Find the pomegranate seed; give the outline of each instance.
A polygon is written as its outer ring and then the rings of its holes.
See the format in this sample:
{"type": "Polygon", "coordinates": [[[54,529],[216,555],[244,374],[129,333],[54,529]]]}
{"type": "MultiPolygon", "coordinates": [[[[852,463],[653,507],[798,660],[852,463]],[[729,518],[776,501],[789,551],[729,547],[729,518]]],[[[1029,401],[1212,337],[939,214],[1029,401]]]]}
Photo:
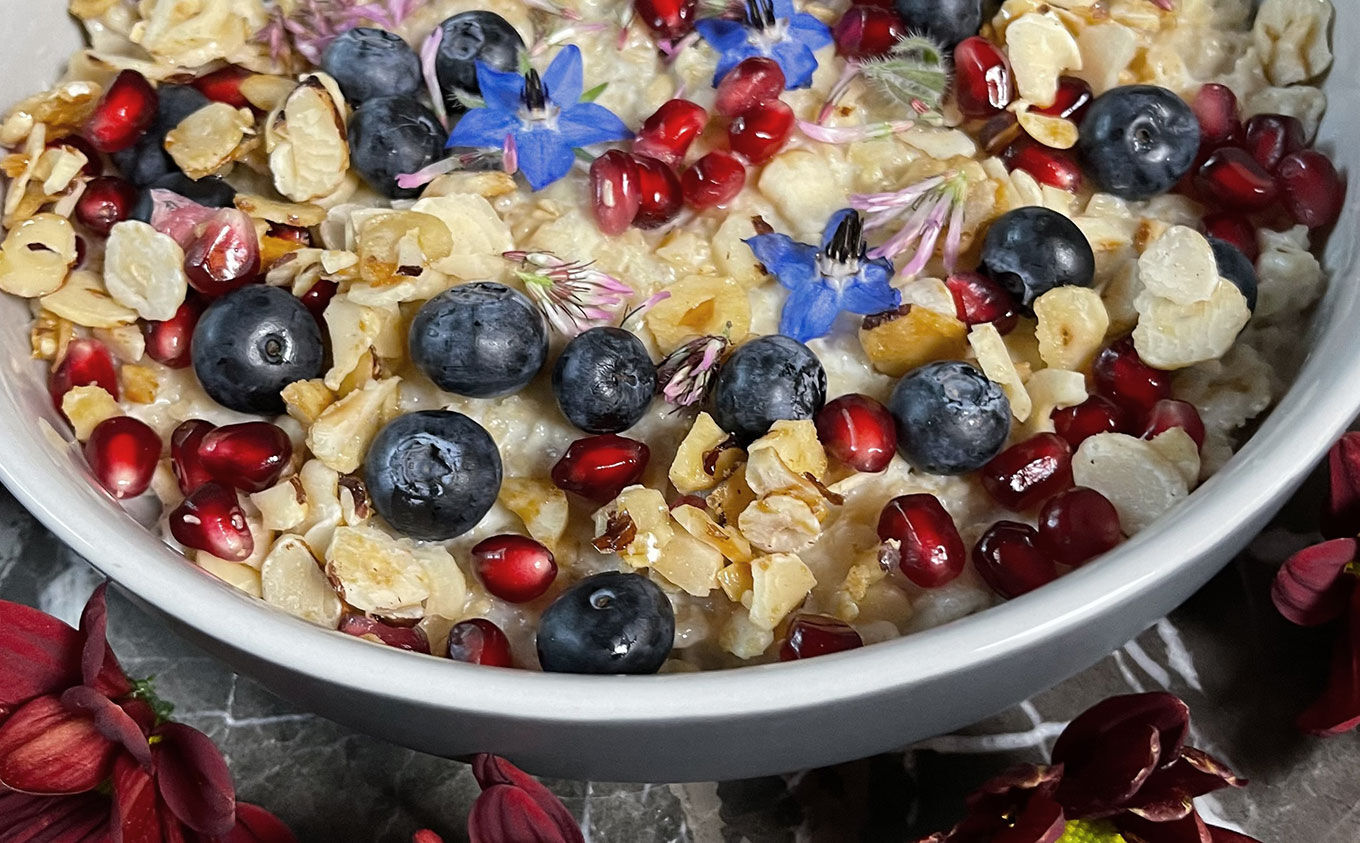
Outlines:
{"type": "Polygon", "coordinates": [[[558,570],[553,554],[546,546],[524,535],[504,534],[486,538],[471,549],[472,562],[487,591],[497,597],[512,603],[527,603],[544,594],[554,581],[558,570]]]}
{"type": "Polygon", "coordinates": [[[1206,433],[1205,426],[1197,408],[1189,402],[1173,399],[1164,399],[1155,403],[1144,419],[1141,438],[1150,439],[1173,428],[1182,428],[1196,444],[1197,448],[1202,448],[1206,433]]]}
{"type": "Polygon", "coordinates": [[[739,159],[727,152],[716,150],[703,156],[681,175],[680,182],[685,202],[693,208],[704,209],[722,205],[730,201],[741,191],[746,179],[746,169],[739,159]]]}
{"type": "Polygon", "coordinates": [[[683,203],[683,194],[679,180],[672,168],[663,162],[647,156],[633,156],[637,172],[639,206],[633,223],[640,228],[649,229],[661,226],[673,219],[679,212],[683,203]]]}
{"type": "Polygon", "coordinates": [[[1344,191],[1340,176],[1331,161],[1323,154],[1314,150],[1303,150],[1286,156],[1280,163],[1276,175],[1282,190],[1284,205],[1296,222],[1312,228],[1326,227],[1338,219],[1343,205],[1344,191]]]}
{"type": "Polygon", "coordinates": [[[789,626],[786,638],[780,648],[780,661],[791,661],[855,649],[864,645],[859,633],[852,626],[837,618],[820,614],[804,613],[794,617],[789,626]]]}
{"type": "Polygon", "coordinates": [[[206,432],[198,445],[198,454],[204,468],[213,480],[247,492],[259,492],[276,484],[291,460],[293,450],[292,443],[286,432],[273,424],[261,420],[223,426],[206,432]]]}
{"type": "Polygon", "coordinates": [[[1079,192],[1082,184],[1082,173],[1081,166],[1069,151],[1050,148],[1027,137],[1021,137],[1004,151],[1003,160],[1011,170],[1020,170],[1032,175],[1037,182],[1071,192],[1079,192]]]}
{"type": "Polygon", "coordinates": [[[260,267],[259,240],[250,218],[238,209],[227,208],[216,211],[203,225],[199,233],[185,249],[185,270],[190,286],[207,296],[216,297],[246,285],[257,278],[260,267]]]}
{"type": "Polygon", "coordinates": [[[269,223],[267,236],[295,244],[304,248],[312,247],[314,243],[311,231],[306,228],[278,223],[269,223]]]}
{"type": "Polygon", "coordinates": [[[1122,432],[1125,428],[1125,415],[1123,410],[1112,401],[1099,395],[1092,395],[1084,402],[1075,406],[1057,409],[1053,412],[1052,417],[1056,432],[1074,449],[1091,436],[1103,433],[1122,432]]]}
{"type": "Polygon", "coordinates": [[[190,84],[210,100],[225,103],[237,108],[254,108],[253,104],[241,93],[241,83],[257,74],[247,69],[236,65],[229,65],[194,79],[190,84]]]}
{"type": "Polygon", "coordinates": [[[1201,86],[1192,103],[1192,108],[1200,125],[1201,133],[1201,150],[1212,151],[1226,145],[1236,143],[1242,135],[1243,126],[1240,117],[1237,97],[1230,88],[1221,84],[1211,83],[1201,86]]]}
{"type": "Polygon", "coordinates": [[[663,38],[674,40],[686,35],[693,27],[696,16],[697,0],[633,0],[634,13],[655,33],[663,38]]]}
{"type": "Polygon", "coordinates": [[[168,516],[169,527],[174,538],[187,547],[206,552],[223,560],[239,562],[249,557],[255,547],[236,490],[211,482],[199,487],[188,495],[168,516]]]}
{"type": "Polygon", "coordinates": [[[1274,179],[1244,150],[1234,147],[1223,147],[1213,152],[1198,170],[1196,185],[1203,193],[1225,207],[1245,211],[1261,210],[1271,205],[1278,197],[1278,187],[1274,179]]]}
{"type": "Polygon", "coordinates": [[[68,344],[65,355],[49,377],[49,392],[58,408],[61,404],[62,397],[74,387],[93,385],[101,387],[115,399],[119,398],[119,386],[112,356],[107,347],[98,340],[81,338],[73,340],[68,344]]]}
{"type": "Polygon", "coordinates": [[[80,152],[86,159],[86,163],[82,168],[81,172],[92,177],[100,176],[104,168],[103,156],[84,138],[78,135],[68,135],[47,143],[47,148],[55,148],[64,146],[80,152]]]}
{"type": "Polygon", "coordinates": [[[1138,355],[1132,337],[1128,336],[1103,349],[1093,364],[1093,375],[1099,393],[1115,402],[1122,408],[1140,415],[1149,411],[1159,400],[1170,397],[1171,383],[1171,373],[1148,366],[1138,355]]]}
{"type": "Polygon", "coordinates": [[[690,146],[704,130],[708,120],[706,109],[688,100],[682,99],[672,99],[660,106],[643,124],[633,142],[632,151],[635,155],[646,155],[674,167],[680,164],[690,146]]]}
{"type": "Polygon", "coordinates": [[[1084,487],[1074,487],[1055,496],[1045,503],[1038,520],[1037,548],[1055,562],[1076,567],[1113,548],[1121,541],[1122,531],[1117,511],[1108,499],[1097,491],[1084,487]]]}
{"type": "Polygon", "coordinates": [[[970,326],[989,322],[994,323],[998,331],[1003,334],[1009,333],[1017,325],[1018,317],[1013,298],[1003,287],[985,276],[975,272],[958,272],[948,277],[945,282],[953,297],[959,320],[970,326]]]}
{"type": "Polygon", "coordinates": [[[204,309],[203,299],[191,294],[180,306],[172,317],[164,321],[143,323],[142,330],[147,355],[166,366],[178,369],[186,368],[191,365],[191,343],[193,332],[204,309]]]}
{"type": "Polygon", "coordinates": [[[770,159],[782,149],[790,136],[794,125],[794,113],[788,105],[777,99],[753,106],[736,117],[728,127],[729,148],[752,164],[760,164],[770,159]]]}
{"type": "Polygon", "coordinates": [[[967,559],[966,550],[953,519],[933,494],[913,494],[893,498],[881,512],[876,531],[881,540],[880,558],[887,568],[895,564],[912,583],[923,588],[939,587],[955,579],[963,569],[967,559]]]}
{"type": "Polygon", "coordinates": [[[320,279],[299,298],[301,302],[319,322],[323,321],[324,313],[327,307],[338,291],[338,283],[327,279],[320,279]]]}
{"type": "Polygon", "coordinates": [[[907,33],[900,17],[892,10],[871,6],[850,6],[832,29],[837,54],[848,59],[865,59],[884,55],[907,33]]]}
{"type": "Polygon", "coordinates": [[[846,394],[828,403],[817,413],[815,420],[818,437],[829,454],[857,471],[864,472],[880,472],[888,467],[896,450],[897,442],[895,423],[891,414],[880,402],[861,394],[846,394]]]}
{"type": "Polygon", "coordinates": [[[141,193],[132,184],[117,176],[100,176],[91,180],[76,203],[75,218],[95,235],[107,236],[114,225],[128,218],[141,193]]]}
{"type": "Polygon", "coordinates": [[[1274,172],[1286,156],[1304,149],[1307,143],[1303,125],[1297,118],[1278,114],[1258,114],[1248,120],[1245,127],[1245,139],[1243,145],[1248,153],[1268,172],[1274,172]]]}
{"type": "Polygon", "coordinates": [[[513,667],[509,641],[504,632],[490,620],[483,618],[475,618],[455,623],[449,634],[447,656],[453,660],[495,667],[513,667]]]}
{"type": "Polygon", "coordinates": [[[1013,73],[1006,54],[996,45],[987,39],[979,36],[972,36],[961,41],[954,49],[955,76],[954,97],[960,111],[968,117],[988,117],[1004,109],[1015,98],[1015,85],[1013,73]]]}
{"type": "Polygon", "coordinates": [[[614,434],[603,434],[576,440],[567,450],[563,456],[554,466],[551,473],[554,483],[560,488],[599,503],[605,503],[616,497],[622,489],[637,482],[646,468],[651,454],[647,445],[641,442],[614,434]]]}
{"type": "Polygon", "coordinates": [[[1057,93],[1053,104],[1046,107],[1038,107],[1031,109],[1036,113],[1067,119],[1075,123],[1080,123],[1093,99],[1094,94],[1090,84],[1083,79],[1071,76],[1061,76],[1057,93]]]}
{"type": "Polygon", "coordinates": [[[399,649],[426,654],[430,654],[429,643],[422,631],[414,627],[400,627],[361,615],[348,615],[341,620],[338,628],[340,632],[369,640],[399,649]]]}
{"type": "Polygon", "coordinates": [[[215,429],[214,425],[203,419],[191,419],[183,422],[172,432],[170,449],[171,465],[181,491],[186,496],[214,479],[203,463],[201,456],[201,444],[206,435],[215,429]]]}
{"type": "Polygon", "coordinates": [[[725,74],[716,89],[714,108],[719,115],[728,118],[733,118],[752,107],[779,98],[786,86],[786,78],[779,64],[771,58],[755,56],[743,60],[725,74]]]}
{"type": "Polygon", "coordinates": [[[620,234],[632,224],[638,212],[641,198],[640,192],[639,169],[633,158],[621,150],[609,150],[592,162],[589,172],[592,195],[591,207],[598,226],[603,233],[613,236],[620,234]]]}
{"type": "Polygon", "coordinates": [[[996,593],[1008,599],[1027,593],[1057,578],[1057,570],[1053,561],[1037,549],[1037,531],[1029,525],[1010,521],[999,521],[987,529],[973,550],[974,565],[983,579],[996,593]]]}
{"type": "Polygon", "coordinates": [[[981,484],[995,500],[1013,511],[1025,511],[1036,507],[1049,497],[1074,485],[1071,462],[1072,450],[1067,441],[1055,433],[1041,433],[1008,448],[980,469],[981,484]]]}
{"type": "Polygon", "coordinates": [[[1221,213],[1205,216],[1204,225],[1206,234],[1228,242],[1243,252],[1254,265],[1259,256],[1259,247],[1254,226],[1244,217],[1229,213],[1221,213]]]}
{"type": "Polygon", "coordinates": [[[108,153],[117,152],[132,146],[154,121],[158,103],[157,93],[144,76],[134,70],[123,70],[118,74],[94,109],[83,130],[83,135],[97,151],[108,153]]]}
{"type": "Polygon", "coordinates": [[[147,491],[161,454],[162,443],[155,431],[143,422],[130,416],[117,416],[99,423],[93,430],[84,447],[84,455],[100,485],[116,498],[123,499],[136,497],[147,491]]]}
{"type": "Polygon", "coordinates": [[[1014,143],[1025,136],[1015,114],[1009,111],[1004,111],[988,119],[978,131],[978,141],[984,148],[988,154],[999,156],[1014,143]]]}

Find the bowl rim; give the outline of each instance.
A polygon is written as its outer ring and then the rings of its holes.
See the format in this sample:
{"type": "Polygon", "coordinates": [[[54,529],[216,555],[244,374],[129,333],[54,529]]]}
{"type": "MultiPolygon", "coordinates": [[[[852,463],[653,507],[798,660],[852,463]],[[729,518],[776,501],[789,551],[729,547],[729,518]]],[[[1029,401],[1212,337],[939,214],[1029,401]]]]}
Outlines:
{"type": "MultiPolygon", "coordinates": [[[[1290,386],[1261,425],[1223,469],[1162,518],[1114,551],[1034,592],[949,623],[855,650],[807,660],[712,671],[645,676],[588,676],[481,667],[378,646],[305,622],[239,591],[193,565],[132,518],[84,476],[66,470],[63,482],[51,482],[60,451],[43,421],[21,412],[0,412],[0,481],[53,533],[121,587],[165,615],[263,663],[393,701],[534,723],[675,725],[742,715],[783,714],[886,693],[1015,656],[1043,639],[1071,634],[1206,562],[1215,546],[1247,527],[1289,493],[1360,410],[1360,390],[1345,385],[1360,382],[1360,358],[1351,341],[1352,326],[1360,321],[1360,274],[1356,238],[1333,237],[1327,245],[1328,289],[1310,319],[1314,344],[1290,386]]],[[[30,377],[37,364],[12,358],[0,378],[0,403],[23,409],[47,391],[30,377]]],[[[1355,94],[1348,68],[1336,68],[1333,87],[1355,94]]],[[[1350,198],[1338,228],[1354,225],[1360,199],[1350,198]]],[[[11,301],[3,311],[28,313],[11,301]]],[[[58,419],[48,400],[44,419],[58,419]]]]}

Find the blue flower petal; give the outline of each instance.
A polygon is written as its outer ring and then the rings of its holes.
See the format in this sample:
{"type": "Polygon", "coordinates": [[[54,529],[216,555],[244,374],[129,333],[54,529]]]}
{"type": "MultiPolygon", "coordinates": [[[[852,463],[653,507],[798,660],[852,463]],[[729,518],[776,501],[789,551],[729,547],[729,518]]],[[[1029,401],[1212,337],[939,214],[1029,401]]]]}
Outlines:
{"type": "Polygon", "coordinates": [[[703,39],[716,50],[721,53],[737,49],[747,44],[749,39],[749,33],[745,26],[739,22],[723,19],[706,18],[695,21],[695,28],[703,39]]]}
{"type": "Polygon", "coordinates": [[[792,0],[772,0],[773,13],[776,19],[785,19],[790,18],[796,14],[792,0]]]}
{"type": "Polygon", "coordinates": [[[793,89],[810,87],[813,74],[817,67],[818,63],[811,49],[801,42],[794,40],[788,40],[775,44],[771,49],[771,56],[780,66],[786,76],[786,88],[793,89]]]}
{"type": "Polygon", "coordinates": [[[521,105],[525,78],[519,74],[499,71],[478,60],[475,65],[477,79],[483,101],[491,108],[516,112],[521,105]]]}
{"type": "Polygon", "coordinates": [[[759,49],[749,44],[745,44],[739,47],[725,52],[721,54],[715,68],[715,74],[712,83],[715,88],[730,70],[747,58],[764,55],[759,49]]]}
{"type": "Polygon", "coordinates": [[[448,147],[501,147],[506,137],[512,133],[520,124],[519,118],[512,112],[491,108],[477,108],[464,113],[453,128],[446,145],[448,147]]]}
{"type": "Polygon", "coordinates": [[[833,36],[831,30],[822,22],[812,15],[805,13],[798,13],[789,18],[789,33],[790,38],[805,44],[809,49],[816,50],[833,42],[833,36]]]}
{"type": "Polygon", "coordinates": [[[818,282],[818,275],[816,267],[817,250],[810,245],[797,242],[784,234],[772,233],[753,236],[744,241],[751,249],[757,260],[786,288],[793,290],[818,282]]]}
{"type": "Polygon", "coordinates": [[[514,132],[517,150],[519,171],[523,172],[532,189],[537,191],[562,178],[571,170],[575,158],[572,147],[562,139],[560,134],[544,127],[536,127],[528,130],[518,130],[514,132]]]}
{"type": "Polygon", "coordinates": [[[868,315],[893,309],[901,305],[901,292],[888,283],[894,271],[891,263],[884,260],[876,260],[866,265],[859,276],[846,285],[842,291],[840,304],[843,309],[857,314],[868,315]]]}
{"type": "Polygon", "coordinates": [[[542,76],[542,80],[547,90],[549,99],[563,109],[569,108],[577,103],[583,93],[583,70],[580,49],[572,43],[563,48],[555,57],[542,76]]]}
{"type": "Polygon", "coordinates": [[[826,335],[830,330],[840,312],[839,296],[833,288],[823,283],[811,283],[792,291],[785,302],[781,315],[780,333],[803,342],[826,335]]]}
{"type": "Polygon", "coordinates": [[[557,121],[557,131],[563,142],[573,149],[609,141],[627,140],[632,137],[632,133],[620,118],[606,108],[596,103],[577,103],[559,113],[557,121]]]}
{"type": "Polygon", "coordinates": [[[853,208],[843,208],[833,213],[829,218],[822,235],[819,247],[822,252],[826,251],[836,231],[844,219],[855,212],[853,208]]]}

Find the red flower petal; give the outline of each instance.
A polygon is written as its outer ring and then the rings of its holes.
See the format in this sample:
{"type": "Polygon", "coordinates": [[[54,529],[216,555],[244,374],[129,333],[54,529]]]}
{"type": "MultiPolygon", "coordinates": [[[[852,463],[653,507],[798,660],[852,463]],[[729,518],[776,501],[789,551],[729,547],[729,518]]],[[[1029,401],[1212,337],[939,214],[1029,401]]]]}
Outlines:
{"type": "MultiPolygon", "coordinates": [[[[471,843],[570,843],[574,839],[564,835],[552,817],[524,789],[508,784],[495,784],[483,791],[474,803],[468,819],[468,831],[471,843]]],[[[576,840],[582,839],[578,828],[576,840]]]]}
{"type": "Polygon", "coordinates": [[[0,706],[15,708],[38,696],[58,692],[80,681],[80,650],[82,642],[78,632],[60,621],[35,609],[19,604],[0,600],[0,706]]]}
{"type": "Polygon", "coordinates": [[[143,734],[149,736],[156,724],[156,715],[150,704],[139,698],[125,698],[118,703],[137,725],[143,734]]]}
{"type": "Polygon", "coordinates": [[[1152,723],[1141,721],[1126,721],[1102,736],[1098,754],[1083,765],[1068,767],[1055,795],[1069,816],[1076,818],[1110,816],[1119,811],[1134,797],[1156,768],[1161,754],[1159,731],[1152,723]]]}
{"type": "Polygon", "coordinates": [[[1335,539],[1305,548],[1289,557],[1278,571],[1271,588],[1272,601],[1279,612],[1291,622],[1304,626],[1314,626],[1333,620],[1343,612],[1355,583],[1355,579],[1345,574],[1346,566],[1356,558],[1357,543],[1356,539],[1335,539]]]}
{"type": "Polygon", "coordinates": [[[1118,830],[1128,843],[1213,843],[1208,827],[1198,815],[1192,812],[1183,819],[1169,822],[1152,822],[1131,814],[1124,814],[1114,819],[1118,830]]]}
{"type": "Polygon", "coordinates": [[[556,796],[538,781],[504,759],[494,755],[482,753],[476,756],[472,765],[474,774],[479,784],[484,790],[499,785],[508,785],[523,790],[555,824],[562,840],[578,843],[584,843],[584,837],[575,819],[556,796]]]}
{"type": "Polygon", "coordinates": [[[238,802],[236,806],[236,823],[231,832],[221,839],[218,843],[296,843],[296,839],[290,829],[271,813],[256,805],[238,802]]]}
{"type": "Polygon", "coordinates": [[[0,839],[9,843],[37,840],[48,840],[50,835],[66,834],[74,830],[94,828],[97,833],[108,820],[108,802],[97,794],[81,794],[69,796],[42,796],[0,791],[0,839]]]}
{"type": "Polygon", "coordinates": [[[219,750],[206,735],[183,724],[167,722],[157,731],[158,741],[152,746],[158,789],[166,805],[176,817],[192,830],[209,835],[221,836],[231,832],[235,825],[235,792],[230,772],[219,750]]]}
{"type": "Polygon", "coordinates": [[[121,697],[131,692],[132,687],[108,644],[106,635],[107,617],[106,593],[108,585],[106,581],[100,584],[91,595],[84,608],[80,621],[80,632],[83,637],[81,657],[81,671],[84,684],[91,686],[110,698],[121,697]]]}
{"type": "Polygon", "coordinates": [[[79,793],[93,789],[108,775],[119,747],[102,736],[89,716],[66,708],[56,696],[42,696],[30,702],[15,712],[0,728],[0,784],[15,790],[31,793],[53,795],[79,793]]]}
{"type": "Polygon", "coordinates": [[[1141,816],[1159,822],[1182,818],[1193,809],[1193,799],[1226,787],[1244,787],[1248,781],[1238,777],[1221,762],[1200,750],[1187,746],[1173,762],[1156,770],[1139,791],[1135,800],[1127,807],[1141,816]]]}
{"type": "Polygon", "coordinates": [[[444,843],[443,839],[436,833],[428,829],[420,829],[413,834],[412,843],[444,843]]]}
{"type": "Polygon", "coordinates": [[[1026,764],[1014,767],[989,780],[966,798],[967,812],[962,821],[947,834],[934,836],[926,840],[952,843],[1052,843],[1061,837],[1065,824],[1064,812],[1052,796],[1063,774],[1062,766],[1046,767],[1026,764]]]}
{"type": "Polygon", "coordinates": [[[1352,432],[1344,435],[1332,448],[1329,455],[1330,497],[1322,519],[1321,530],[1324,536],[1330,538],[1357,535],[1360,531],[1360,433],[1352,432]]]}
{"type": "Polygon", "coordinates": [[[82,685],[78,685],[67,690],[61,696],[61,702],[69,710],[82,713],[92,718],[95,727],[104,738],[123,747],[133,759],[149,769],[152,761],[149,744],[138,723],[114,702],[95,689],[82,685]]]}
{"type": "Polygon", "coordinates": [[[1339,734],[1360,725],[1360,587],[1352,590],[1345,628],[1334,645],[1331,668],[1327,686],[1322,696],[1298,718],[1298,727],[1307,732],[1320,735],[1339,734]]]}
{"type": "Polygon", "coordinates": [[[1189,709],[1183,701],[1168,692],[1154,692],[1111,697],[1096,704],[1071,721],[1056,741],[1052,755],[1052,762],[1065,765],[1067,776],[1078,775],[1080,770],[1089,764],[1100,764],[1106,749],[1104,744],[1109,734],[1131,722],[1144,723],[1157,729],[1161,759],[1171,759],[1179,755],[1189,728],[1189,709]]]}
{"type": "Polygon", "coordinates": [[[112,782],[114,802],[109,829],[110,843],[159,843],[161,836],[160,804],[152,774],[128,756],[120,756],[114,763],[112,782]]]}

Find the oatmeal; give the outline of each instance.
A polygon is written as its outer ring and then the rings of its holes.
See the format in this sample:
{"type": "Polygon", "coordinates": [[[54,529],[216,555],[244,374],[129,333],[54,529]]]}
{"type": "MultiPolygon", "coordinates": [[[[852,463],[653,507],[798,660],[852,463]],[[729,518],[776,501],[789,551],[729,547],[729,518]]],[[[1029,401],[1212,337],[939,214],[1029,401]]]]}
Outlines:
{"type": "Polygon", "coordinates": [[[682,0],[438,0],[426,4],[240,0],[71,2],[90,39],[55,86],[14,106],[0,123],[5,191],[0,289],[31,301],[34,356],[51,363],[50,389],[99,482],[116,497],[156,496],[164,537],[207,573],[308,622],[397,647],[485,664],[588,673],[683,671],[820,655],[927,629],[1043,586],[1155,522],[1228,460],[1245,429],[1282,392],[1302,351],[1296,337],[1326,280],[1311,247],[1340,211],[1341,179],[1311,142],[1326,103],[1316,83],[1330,63],[1328,0],[1148,0],[1008,0],[986,21],[976,0],[920,8],[763,0],[721,5],[682,0]]]}

